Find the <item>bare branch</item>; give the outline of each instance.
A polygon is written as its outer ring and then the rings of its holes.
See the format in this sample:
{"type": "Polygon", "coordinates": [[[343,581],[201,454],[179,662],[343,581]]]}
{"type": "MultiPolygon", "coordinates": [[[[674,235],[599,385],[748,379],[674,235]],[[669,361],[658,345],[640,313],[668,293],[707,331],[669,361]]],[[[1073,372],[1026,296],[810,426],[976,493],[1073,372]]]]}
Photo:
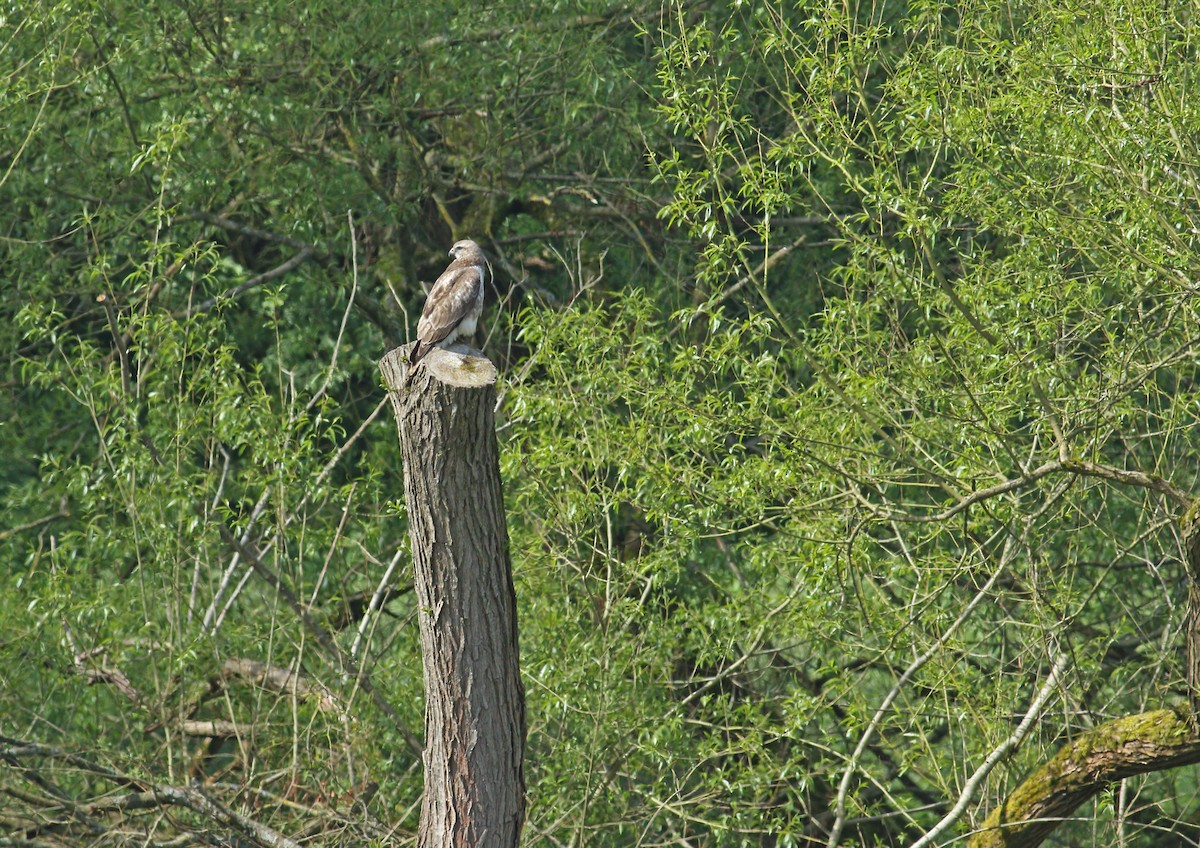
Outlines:
{"type": "Polygon", "coordinates": [[[61,829],[64,822],[58,819],[64,814],[79,820],[95,836],[102,836],[106,831],[97,817],[108,813],[161,807],[173,805],[187,808],[224,827],[238,832],[266,848],[300,848],[299,844],[260,822],[238,813],[197,787],[183,787],[153,784],[120,774],[77,755],[53,747],[18,739],[0,736],[0,758],[20,769],[23,775],[50,793],[54,799],[45,798],[39,812],[52,820],[26,828],[25,839],[31,839],[43,831],[61,829]],[[27,760],[46,758],[65,761],[86,773],[103,776],[121,785],[134,787],[136,791],[118,796],[107,796],[91,802],[79,802],[51,786],[27,760]]]}
{"type": "Polygon", "coordinates": [[[211,224],[225,230],[246,236],[289,246],[299,251],[308,251],[314,254],[318,252],[315,247],[297,239],[235,221],[223,215],[200,211],[193,211],[187,216],[182,216],[180,220],[184,220],[188,217],[211,224]]]}
{"type": "Polygon", "coordinates": [[[343,652],[326,629],[320,625],[300,602],[292,588],[261,560],[249,545],[237,539],[223,524],[217,523],[217,528],[225,542],[250,563],[254,571],[278,592],[304,626],[330,658],[337,661],[344,673],[354,676],[375,705],[390,718],[404,737],[411,750],[419,754],[422,749],[421,743],[407,728],[390,702],[380,693],[363,667],[352,657],[343,652]]]}
{"type": "Polygon", "coordinates": [[[253,727],[226,720],[183,720],[180,725],[182,732],[186,735],[209,738],[238,737],[248,736],[252,732],[253,727]]]}
{"type": "Polygon", "coordinates": [[[925,652],[911,662],[881,702],[861,736],[845,767],[839,786],[835,806],[835,816],[827,843],[828,848],[837,846],[846,821],[846,803],[853,774],[857,770],[864,752],[878,731],[885,716],[910,679],[940,651],[951,637],[983,601],[991,598],[991,589],[1006,570],[1016,551],[1016,540],[1011,535],[1006,541],[998,566],[986,582],[957,617],[925,652]]]}
{"type": "Polygon", "coordinates": [[[272,269],[227,290],[223,293],[182,311],[178,317],[190,317],[198,313],[209,310],[222,300],[235,298],[248,291],[281,276],[293,270],[312,256],[312,248],[306,247],[291,258],[272,269]]]}
{"type": "Polygon", "coordinates": [[[522,32],[534,32],[603,25],[618,14],[623,14],[627,11],[622,8],[605,15],[578,15],[564,19],[548,19],[520,26],[514,26],[477,31],[459,36],[439,35],[424,40],[417,46],[422,51],[465,43],[482,43],[507,37],[522,32]]]}
{"type": "Polygon", "coordinates": [[[1175,486],[1165,479],[1139,471],[1133,471],[1082,460],[1056,460],[1045,463],[1026,473],[964,496],[947,509],[931,515],[914,515],[896,512],[875,511],[875,517],[883,520],[910,523],[942,522],[975,504],[1027,486],[1055,473],[1069,473],[1087,477],[1094,477],[1150,490],[1162,494],[1179,506],[1186,507],[1194,500],[1186,491],[1175,486]]]}
{"type": "Polygon", "coordinates": [[[931,829],[911,846],[911,848],[925,848],[930,845],[962,816],[984,780],[996,766],[1020,746],[1058,685],[1060,679],[1068,664],[1068,652],[1060,651],[1043,685],[1030,704],[1023,719],[1013,733],[996,746],[966,782],[953,808],[931,829]]]}
{"type": "Polygon", "coordinates": [[[1133,776],[1200,762],[1200,742],[1186,717],[1171,709],[1160,710],[1119,718],[1082,733],[1036,770],[1000,804],[995,807],[980,828],[970,838],[967,848],[1036,848],[1080,805],[1114,782],[1133,776]]]}
{"type": "Polygon", "coordinates": [[[56,512],[6,530],[0,531],[0,541],[17,534],[37,527],[60,518],[68,517],[70,513],[66,508],[66,500],[64,497],[60,502],[59,508],[56,512]]]}
{"type": "Polygon", "coordinates": [[[325,394],[332,379],[336,368],[340,348],[345,332],[348,320],[354,305],[356,295],[358,291],[358,272],[357,241],[354,230],[353,214],[348,209],[347,214],[351,245],[352,271],[352,285],[348,301],[341,320],[328,367],[323,381],[320,387],[312,396],[306,405],[306,411],[312,409],[325,394]]]}
{"type": "MultiPolygon", "coordinates": [[[[222,665],[222,676],[241,678],[263,688],[292,694],[301,699],[312,698],[320,711],[331,711],[343,715],[344,711],[335,696],[324,687],[319,684],[310,683],[307,679],[291,670],[244,658],[233,658],[225,661],[222,665]]],[[[227,733],[209,733],[204,735],[234,735],[227,733]]]]}

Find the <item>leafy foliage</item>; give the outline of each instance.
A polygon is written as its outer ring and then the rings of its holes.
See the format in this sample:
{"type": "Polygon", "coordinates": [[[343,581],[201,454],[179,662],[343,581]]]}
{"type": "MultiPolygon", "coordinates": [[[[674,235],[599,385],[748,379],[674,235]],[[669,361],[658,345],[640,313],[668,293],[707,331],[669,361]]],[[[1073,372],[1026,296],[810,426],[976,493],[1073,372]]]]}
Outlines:
{"type": "MultiPolygon", "coordinates": [[[[1175,520],[1196,490],[1198,223],[1194,8],[1134,3],[677,4],[659,9],[601,4],[314,4],[90,6],[46,1],[7,10],[0,112],[6,279],[1,546],[12,566],[0,576],[0,706],[6,750],[4,828],[39,846],[124,821],[127,842],[263,840],[253,821],[305,844],[396,844],[415,833],[420,793],[421,690],[397,452],[374,362],[404,336],[454,237],[479,237],[498,260],[486,348],[506,374],[500,425],[530,722],[530,844],[910,844],[944,821],[943,840],[970,833],[1018,781],[1067,741],[1110,719],[1186,703],[1180,652],[1188,580],[1175,520]],[[107,794],[155,786],[174,809],[104,807],[107,794]],[[984,783],[970,777],[1031,713],[1041,717],[984,783]]],[[[1127,780],[1062,826],[1065,842],[1144,844],[1194,840],[1195,773],[1191,767],[1127,780]]]]}

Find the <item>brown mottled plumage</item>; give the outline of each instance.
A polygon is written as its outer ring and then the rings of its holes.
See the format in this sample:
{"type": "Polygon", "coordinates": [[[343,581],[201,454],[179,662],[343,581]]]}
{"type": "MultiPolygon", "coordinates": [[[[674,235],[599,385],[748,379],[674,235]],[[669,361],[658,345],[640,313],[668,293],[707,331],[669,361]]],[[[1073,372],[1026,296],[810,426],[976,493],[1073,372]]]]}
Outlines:
{"type": "Polygon", "coordinates": [[[434,347],[449,347],[457,338],[473,336],[482,310],[486,261],[481,248],[472,240],[459,240],[448,252],[454,259],[436,281],[430,290],[417,329],[417,342],[409,353],[409,366],[414,366],[434,347]]]}

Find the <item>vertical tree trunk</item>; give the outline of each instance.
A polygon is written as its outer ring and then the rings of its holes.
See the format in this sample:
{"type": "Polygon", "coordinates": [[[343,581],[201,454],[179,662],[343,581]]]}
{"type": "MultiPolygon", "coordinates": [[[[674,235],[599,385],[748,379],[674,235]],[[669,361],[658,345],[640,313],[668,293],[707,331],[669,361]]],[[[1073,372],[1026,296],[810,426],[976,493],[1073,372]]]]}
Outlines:
{"type": "Polygon", "coordinates": [[[493,415],[496,398],[494,365],[480,355],[434,350],[418,366],[409,382],[406,346],[389,352],[380,363],[398,423],[418,602],[426,700],[425,785],[418,840],[420,848],[458,848],[462,846],[516,847],[524,820],[523,756],[526,730],[523,687],[519,676],[516,614],[493,415]]]}

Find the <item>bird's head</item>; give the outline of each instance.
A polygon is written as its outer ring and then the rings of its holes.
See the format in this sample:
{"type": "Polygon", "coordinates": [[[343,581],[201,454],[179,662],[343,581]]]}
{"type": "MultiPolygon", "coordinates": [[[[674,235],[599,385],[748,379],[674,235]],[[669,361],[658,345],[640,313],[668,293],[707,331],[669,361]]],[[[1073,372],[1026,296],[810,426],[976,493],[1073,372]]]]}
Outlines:
{"type": "Polygon", "coordinates": [[[456,241],[449,251],[449,255],[456,259],[464,255],[470,255],[482,253],[479,245],[472,240],[468,239],[456,241]]]}

